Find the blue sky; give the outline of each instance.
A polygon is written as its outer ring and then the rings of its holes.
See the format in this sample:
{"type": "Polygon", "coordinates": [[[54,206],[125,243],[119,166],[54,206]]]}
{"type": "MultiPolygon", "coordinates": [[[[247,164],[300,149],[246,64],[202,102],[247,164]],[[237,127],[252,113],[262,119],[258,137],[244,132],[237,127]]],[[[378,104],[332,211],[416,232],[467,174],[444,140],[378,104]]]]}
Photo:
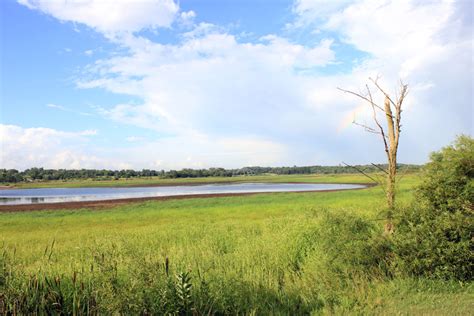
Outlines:
{"type": "Polygon", "coordinates": [[[409,84],[410,92],[404,112],[400,156],[402,163],[421,163],[427,160],[429,152],[448,144],[456,134],[473,134],[472,1],[347,1],[302,0],[288,1],[219,1],[127,0],[115,1],[7,0],[1,2],[0,167],[23,169],[34,166],[52,168],[150,168],[157,169],[223,167],[300,165],[384,162],[384,154],[380,139],[357,128],[351,121],[371,124],[370,107],[336,89],[342,87],[360,91],[371,77],[380,76],[381,83],[395,94],[397,80],[402,79],[409,84]]]}

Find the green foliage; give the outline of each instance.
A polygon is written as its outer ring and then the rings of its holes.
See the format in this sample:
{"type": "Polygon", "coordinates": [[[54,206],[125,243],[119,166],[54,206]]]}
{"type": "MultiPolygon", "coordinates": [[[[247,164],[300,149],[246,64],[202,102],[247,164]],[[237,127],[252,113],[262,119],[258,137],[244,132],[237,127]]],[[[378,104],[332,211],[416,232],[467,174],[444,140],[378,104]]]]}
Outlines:
{"type": "Polygon", "coordinates": [[[450,212],[454,212],[458,211],[466,213],[472,212],[474,205],[474,139],[464,135],[457,138],[453,145],[444,148],[440,151],[431,154],[431,161],[426,165],[423,176],[423,181],[418,190],[418,197],[430,208],[440,213],[445,211],[450,212]]]}
{"type": "Polygon", "coordinates": [[[474,202],[474,140],[467,136],[460,136],[453,145],[432,154],[424,172],[423,180],[416,193],[416,202],[410,207],[401,211],[401,216],[394,239],[400,270],[413,275],[447,279],[472,280],[474,275],[473,234],[474,230],[473,208],[474,202]]]}
{"type": "Polygon", "coordinates": [[[192,304],[191,288],[192,289],[191,277],[189,272],[184,272],[176,275],[176,284],[175,286],[177,299],[179,308],[177,312],[180,314],[190,314],[190,307],[192,304]]]}

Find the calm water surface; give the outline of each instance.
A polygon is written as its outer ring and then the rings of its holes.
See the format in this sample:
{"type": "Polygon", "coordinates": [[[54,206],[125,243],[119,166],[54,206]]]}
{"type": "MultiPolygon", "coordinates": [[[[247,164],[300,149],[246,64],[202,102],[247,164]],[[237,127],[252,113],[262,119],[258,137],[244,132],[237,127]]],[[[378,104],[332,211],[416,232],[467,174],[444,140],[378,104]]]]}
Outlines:
{"type": "Polygon", "coordinates": [[[343,190],[361,188],[365,187],[364,185],[352,184],[336,184],[282,183],[234,183],[232,184],[212,184],[200,185],[178,186],[135,187],[69,188],[49,188],[27,189],[14,189],[0,190],[0,205],[44,203],[74,202],[77,201],[95,201],[116,199],[171,196],[203,194],[236,193],[269,192],[321,191],[322,190],[343,190]]]}

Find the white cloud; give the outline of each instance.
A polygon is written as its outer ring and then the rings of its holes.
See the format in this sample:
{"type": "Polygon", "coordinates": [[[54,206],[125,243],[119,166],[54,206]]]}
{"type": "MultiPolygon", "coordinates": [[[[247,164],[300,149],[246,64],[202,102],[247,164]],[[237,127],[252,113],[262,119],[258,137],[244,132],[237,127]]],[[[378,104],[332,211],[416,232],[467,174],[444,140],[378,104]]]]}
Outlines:
{"type": "Polygon", "coordinates": [[[196,13],[194,11],[190,10],[191,11],[183,12],[181,14],[181,18],[184,19],[192,19],[196,17],[196,13]]]}
{"type": "Polygon", "coordinates": [[[172,0],[117,0],[113,1],[99,0],[18,0],[18,2],[32,9],[37,9],[62,21],[65,21],[84,24],[102,33],[109,35],[119,32],[135,32],[147,28],[170,27],[175,18],[179,8],[177,4],[172,0]]]}
{"type": "Polygon", "coordinates": [[[53,168],[72,168],[93,167],[100,163],[100,159],[86,152],[84,148],[89,142],[89,137],[96,135],[98,131],[92,130],[86,130],[78,132],[66,132],[48,128],[25,128],[13,125],[8,125],[0,124],[0,165],[4,168],[10,168],[23,169],[34,166],[39,166],[53,168]]]}
{"type": "Polygon", "coordinates": [[[307,25],[314,25],[321,22],[326,20],[330,15],[335,13],[341,10],[346,6],[354,0],[295,0],[293,6],[292,11],[297,15],[297,19],[293,22],[288,25],[290,28],[306,26],[307,25]]]}
{"type": "Polygon", "coordinates": [[[84,116],[92,116],[92,114],[87,112],[79,111],[66,107],[62,105],[52,104],[54,103],[50,103],[46,104],[46,107],[62,111],[77,114],[84,116]]]}
{"type": "Polygon", "coordinates": [[[196,16],[196,14],[194,11],[190,10],[191,11],[181,12],[180,17],[180,22],[184,25],[192,25],[196,16]]]}
{"type": "Polygon", "coordinates": [[[101,114],[116,121],[146,128],[180,134],[190,130],[212,135],[217,132],[229,135],[240,135],[257,134],[267,138],[273,131],[294,130],[296,124],[290,120],[298,117],[298,112],[307,107],[303,86],[309,86],[307,77],[297,74],[296,67],[321,67],[334,61],[334,54],[331,48],[332,40],[324,40],[313,47],[306,47],[291,43],[287,40],[274,35],[265,37],[260,44],[240,43],[231,34],[214,32],[203,36],[187,38],[179,45],[164,45],[137,38],[130,42],[131,54],[97,62],[92,70],[94,75],[103,74],[96,79],[79,83],[82,88],[100,87],[118,93],[132,94],[143,99],[144,103],[140,105],[121,104],[109,109],[100,109],[101,114]]]}
{"type": "Polygon", "coordinates": [[[288,149],[283,145],[255,137],[246,138],[230,137],[210,137],[203,135],[194,135],[190,140],[189,135],[169,137],[146,143],[141,142],[142,137],[128,137],[127,141],[138,144],[126,148],[116,147],[112,148],[94,147],[89,137],[96,135],[96,131],[88,130],[77,132],[66,132],[48,128],[25,128],[13,125],[6,125],[0,124],[0,165],[5,168],[25,169],[34,166],[49,168],[66,168],[70,169],[91,168],[125,169],[130,168],[148,168],[179,169],[188,167],[201,168],[212,166],[228,166],[239,167],[243,163],[247,165],[253,165],[263,162],[267,165],[276,165],[283,159],[288,159],[288,149]]]}
{"type": "Polygon", "coordinates": [[[47,106],[47,107],[61,110],[65,110],[65,107],[60,105],[52,104],[54,103],[50,103],[45,105],[47,106]]]}

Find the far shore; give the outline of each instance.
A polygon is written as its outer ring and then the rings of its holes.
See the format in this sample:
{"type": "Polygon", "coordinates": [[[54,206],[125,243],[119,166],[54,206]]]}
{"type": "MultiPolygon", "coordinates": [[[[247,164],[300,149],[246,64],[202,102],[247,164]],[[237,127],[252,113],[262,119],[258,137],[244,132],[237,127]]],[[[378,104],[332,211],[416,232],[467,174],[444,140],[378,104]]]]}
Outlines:
{"type": "Polygon", "coordinates": [[[152,177],[154,178],[143,177],[127,179],[111,180],[73,179],[64,181],[62,180],[51,180],[13,183],[8,184],[4,183],[0,184],[0,190],[23,189],[48,188],[79,188],[86,187],[90,188],[99,187],[148,187],[171,186],[191,186],[213,184],[247,183],[251,182],[260,183],[321,183],[354,184],[368,184],[369,179],[359,174],[296,174],[294,175],[265,175],[226,177],[177,178],[164,178],[152,177]]]}

